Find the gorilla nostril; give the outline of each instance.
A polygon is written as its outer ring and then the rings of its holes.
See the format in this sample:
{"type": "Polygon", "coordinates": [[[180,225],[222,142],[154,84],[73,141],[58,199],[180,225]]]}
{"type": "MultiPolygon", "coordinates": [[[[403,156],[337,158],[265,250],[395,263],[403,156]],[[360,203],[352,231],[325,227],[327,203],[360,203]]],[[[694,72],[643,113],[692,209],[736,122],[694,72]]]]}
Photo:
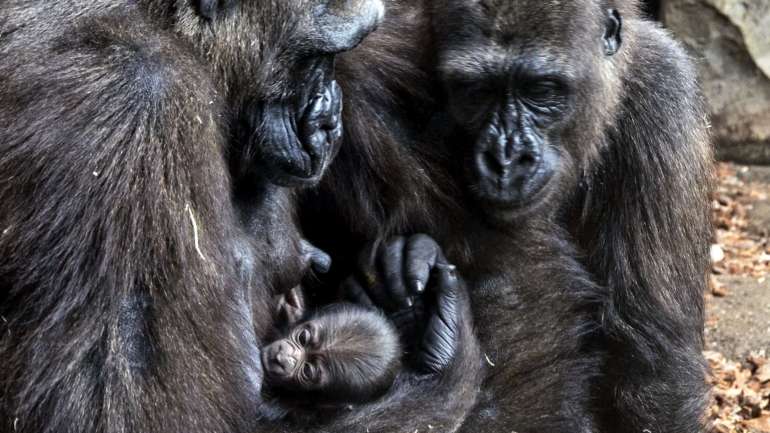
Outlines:
{"type": "Polygon", "coordinates": [[[496,170],[498,163],[497,165],[496,159],[492,154],[491,152],[485,152],[483,156],[484,162],[488,170],[494,171],[496,170]]]}
{"type": "Polygon", "coordinates": [[[529,167],[533,166],[536,162],[536,160],[534,156],[530,153],[526,152],[519,156],[517,163],[520,166],[525,167],[529,167]]]}
{"type": "Polygon", "coordinates": [[[512,163],[512,159],[508,158],[493,151],[488,151],[484,153],[483,158],[484,163],[489,171],[501,175],[510,167],[512,163]]]}

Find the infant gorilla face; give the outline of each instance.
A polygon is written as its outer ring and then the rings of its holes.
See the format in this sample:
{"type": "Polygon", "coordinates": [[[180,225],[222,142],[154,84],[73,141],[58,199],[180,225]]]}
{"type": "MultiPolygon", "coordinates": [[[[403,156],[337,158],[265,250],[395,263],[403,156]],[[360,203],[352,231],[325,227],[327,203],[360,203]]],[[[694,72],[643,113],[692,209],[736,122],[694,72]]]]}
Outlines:
{"type": "Polygon", "coordinates": [[[401,351],[397,332],[389,321],[379,313],[356,305],[334,304],[319,311],[306,320],[292,326],[283,338],[268,345],[262,350],[262,361],[268,389],[280,396],[307,401],[330,403],[351,403],[375,399],[385,393],[394,380],[400,365],[401,351]]]}

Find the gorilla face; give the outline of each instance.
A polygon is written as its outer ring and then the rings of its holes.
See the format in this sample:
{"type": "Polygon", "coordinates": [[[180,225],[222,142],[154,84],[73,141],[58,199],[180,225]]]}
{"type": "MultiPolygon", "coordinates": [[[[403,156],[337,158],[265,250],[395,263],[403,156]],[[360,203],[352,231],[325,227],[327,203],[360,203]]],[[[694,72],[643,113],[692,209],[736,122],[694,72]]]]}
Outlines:
{"type": "Polygon", "coordinates": [[[205,57],[211,59],[216,75],[224,77],[223,85],[231,106],[235,108],[232,134],[237,147],[231,158],[236,164],[236,173],[253,172],[283,186],[313,185],[318,181],[336,152],[342,132],[341,118],[342,98],[340,88],[334,80],[334,58],[336,54],[353,48],[378,26],[384,15],[384,6],[381,0],[296,0],[278,1],[200,0],[197,14],[181,19],[182,32],[188,31],[205,57]]]}
{"type": "Polygon", "coordinates": [[[596,133],[593,126],[602,123],[589,108],[602,92],[598,70],[603,48],[608,56],[619,31],[619,22],[607,23],[607,30],[603,30],[600,11],[582,12],[579,5],[546,8],[523,1],[514,2],[494,0],[478,1],[449,0],[435,9],[439,60],[439,72],[448,100],[448,111],[461,131],[454,139],[455,145],[466,156],[464,167],[469,191],[487,208],[508,216],[526,213],[555,198],[569,170],[574,171],[582,157],[594,151],[587,144],[596,133]],[[585,28],[571,28],[573,22],[598,24],[585,28]],[[575,19],[579,14],[590,15],[590,19],[575,19]]]}
{"type": "Polygon", "coordinates": [[[377,398],[390,387],[400,366],[400,347],[398,334],[393,326],[382,314],[357,305],[339,303],[326,307],[305,320],[293,325],[284,336],[263,348],[261,357],[268,387],[276,396],[291,399],[329,403],[359,403],[377,398]]]}
{"type": "Polygon", "coordinates": [[[548,191],[560,164],[560,138],[571,111],[571,84],[568,77],[558,71],[548,71],[533,65],[531,59],[522,58],[508,61],[512,68],[496,76],[479,79],[471,78],[464,72],[448,71],[445,80],[450,101],[450,111],[466,133],[469,156],[465,169],[471,189],[482,202],[493,207],[516,208],[531,206],[548,196],[548,191]]]}

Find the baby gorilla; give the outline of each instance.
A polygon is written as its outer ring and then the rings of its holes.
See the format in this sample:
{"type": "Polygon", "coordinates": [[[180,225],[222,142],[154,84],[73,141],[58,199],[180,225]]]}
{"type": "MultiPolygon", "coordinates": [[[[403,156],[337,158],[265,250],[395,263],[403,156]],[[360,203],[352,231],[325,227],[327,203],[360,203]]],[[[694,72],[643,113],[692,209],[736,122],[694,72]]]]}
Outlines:
{"type": "Polygon", "coordinates": [[[262,362],[265,375],[266,391],[277,399],[282,406],[289,405],[296,408],[306,407],[312,409],[341,407],[348,404],[372,401],[385,394],[393,383],[399,370],[402,351],[397,331],[388,319],[378,312],[358,305],[345,303],[334,303],[308,315],[306,311],[304,298],[299,288],[295,288],[278,300],[279,321],[286,323],[285,329],[279,338],[262,349],[262,362]]]}

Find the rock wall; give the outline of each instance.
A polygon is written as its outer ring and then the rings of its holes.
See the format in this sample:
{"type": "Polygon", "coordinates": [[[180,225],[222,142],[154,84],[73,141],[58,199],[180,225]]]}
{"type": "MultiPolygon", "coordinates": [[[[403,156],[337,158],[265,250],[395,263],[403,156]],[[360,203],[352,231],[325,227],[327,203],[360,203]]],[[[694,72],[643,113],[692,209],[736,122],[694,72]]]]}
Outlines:
{"type": "Polygon", "coordinates": [[[770,0],[662,0],[661,4],[660,19],[688,48],[699,63],[703,89],[710,105],[712,130],[720,158],[752,164],[770,164],[770,0]]]}

